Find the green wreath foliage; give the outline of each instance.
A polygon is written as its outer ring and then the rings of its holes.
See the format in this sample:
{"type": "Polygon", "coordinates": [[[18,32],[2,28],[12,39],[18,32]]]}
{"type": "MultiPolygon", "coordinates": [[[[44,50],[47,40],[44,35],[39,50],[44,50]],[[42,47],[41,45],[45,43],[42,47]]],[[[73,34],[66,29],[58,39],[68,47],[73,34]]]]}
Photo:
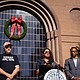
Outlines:
{"type": "MultiPolygon", "coordinates": [[[[19,36],[21,37],[15,36],[13,35],[10,39],[15,40],[19,40],[25,37],[25,36],[27,32],[27,26],[25,22],[23,21],[22,20],[22,24],[24,32],[19,36]]],[[[10,36],[10,34],[8,28],[10,24],[10,20],[9,20],[5,23],[4,28],[4,32],[9,39],[10,36]]]]}

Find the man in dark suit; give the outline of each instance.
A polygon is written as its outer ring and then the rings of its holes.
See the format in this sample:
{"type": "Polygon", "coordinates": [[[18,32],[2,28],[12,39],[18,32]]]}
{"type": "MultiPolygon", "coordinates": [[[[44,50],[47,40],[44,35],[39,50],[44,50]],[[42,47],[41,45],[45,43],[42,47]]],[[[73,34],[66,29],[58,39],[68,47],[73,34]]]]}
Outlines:
{"type": "Polygon", "coordinates": [[[78,58],[77,54],[78,56],[77,48],[76,47],[72,47],[70,50],[70,53],[71,57],[65,60],[65,66],[64,64],[65,70],[66,75],[68,79],[69,80],[80,80],[80,58],[78,58]]]}

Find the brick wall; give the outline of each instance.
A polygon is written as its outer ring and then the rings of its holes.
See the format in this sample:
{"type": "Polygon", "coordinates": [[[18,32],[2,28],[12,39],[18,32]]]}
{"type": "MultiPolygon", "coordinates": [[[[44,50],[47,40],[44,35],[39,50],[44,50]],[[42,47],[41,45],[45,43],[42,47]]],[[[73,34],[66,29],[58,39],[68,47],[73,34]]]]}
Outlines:
{"type": "Polygon", "coordinates": [[[55,12],[57,19],[56,21],[60,24],[58,24],[59,26],[57,27],[60,27],[61,35],[62,52],[63,62],[64,62],[66,58],[70,57],[70,55],[69,51],[72,46],[77,46],[78,44],[79,42],[80,44],[80,10],[73,10],[70,12],[70,10],[74,8],[78,8],[79,9],[80,7],[80,1],[78,0],[45,0],[46,3],[52,8],[53,12],[55,12]]]}

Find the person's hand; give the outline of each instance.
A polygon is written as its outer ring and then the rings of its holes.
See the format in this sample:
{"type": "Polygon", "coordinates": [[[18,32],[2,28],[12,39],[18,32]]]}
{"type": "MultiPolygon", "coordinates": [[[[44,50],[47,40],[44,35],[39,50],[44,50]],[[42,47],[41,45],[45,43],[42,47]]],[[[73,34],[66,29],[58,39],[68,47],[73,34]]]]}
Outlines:
{"type": "Polygon", "coordinates": [[[77,80],[80,80],[80,77],[78,77],[77,80]]]}
{"type": "Polygon", "coordinates": [[[9,78],[5,79],[8,80],[12,80],[9,78]]]}
{"type": "Polygon", "coordinates": [[[7,74],[7,76],[9,79],[10,80],[13,78],[12,74],[7,74]]]}
{"type": "Polygon", "coordinates": [[[78,80],[78,77],[72,77],[72,79],[70,80],[78,80]]]}
{"type": "Polygon", "coordinates": [[[12,80],[13,76],[14,75],[10,74],[9,78],[12,80]]]}

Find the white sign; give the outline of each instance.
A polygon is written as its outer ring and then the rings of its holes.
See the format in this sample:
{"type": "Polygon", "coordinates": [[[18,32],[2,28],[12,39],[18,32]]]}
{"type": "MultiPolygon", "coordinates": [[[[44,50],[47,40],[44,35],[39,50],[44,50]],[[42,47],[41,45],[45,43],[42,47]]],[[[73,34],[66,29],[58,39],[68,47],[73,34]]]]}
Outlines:
{"type": "Polygon", "coordinates": [[[45,73],[44,80],[67,80],[65,74],[60,70],[56,69],[53,69],[49,70],[46,74],[45,73]]]}

